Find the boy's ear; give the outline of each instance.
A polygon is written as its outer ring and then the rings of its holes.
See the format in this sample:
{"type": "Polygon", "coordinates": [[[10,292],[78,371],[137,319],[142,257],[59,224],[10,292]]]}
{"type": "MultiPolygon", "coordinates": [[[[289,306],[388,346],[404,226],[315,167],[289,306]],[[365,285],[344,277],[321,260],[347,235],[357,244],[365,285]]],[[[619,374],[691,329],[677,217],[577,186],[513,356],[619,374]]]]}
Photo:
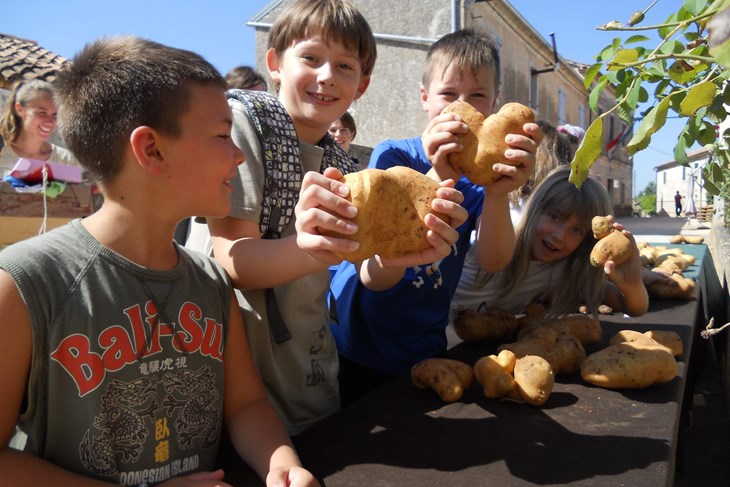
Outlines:
{"type": "Polygon", "coordinates": [[[161,141],[159,133],[154,129],[148,126],[141,126],[134,129],[130,136],[130,143],[134,154],[140,167],[145,170],[156,176],[164,174],[166,167],[166,161],[160,149],[160,143],[161,141]]]}
{"type": "Polygon", "coordinates": [[[419,84],[419,95],[422,107],[424,111],[428,112],[428,94],[425,88],[424,88],[423,84],[419,84]]]}
{"type": "Polygon", "coordinates": [[[356,93],[355,100],[359,99],[365,92],[367,89],[370,83],[371,78],[370,75],[366,75],[368,76],[363,76],[360,84],[356,93]]]}
{"type": "Polygon", "coordinates": [[[266,64],[268,72],[273,81],[276,83],[280,82],[280,60],[278,55],[273,48],[269,48],[266,53],[266,64]]]}

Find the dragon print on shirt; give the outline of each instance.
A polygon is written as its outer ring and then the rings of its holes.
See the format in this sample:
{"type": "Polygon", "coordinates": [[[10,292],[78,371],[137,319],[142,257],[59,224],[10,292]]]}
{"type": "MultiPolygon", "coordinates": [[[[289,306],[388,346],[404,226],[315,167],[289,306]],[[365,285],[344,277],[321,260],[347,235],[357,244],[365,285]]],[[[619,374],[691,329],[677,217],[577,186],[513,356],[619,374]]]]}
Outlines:
{"type": "Polygon", "coordinates": [[[155,478],[159,481],[197,467],[200,451],[217,449],[222,421],[222,381],[223,327],[217,320],[205,318],[199,306],[189,302],[182,303],[175,323],[158,322],[154,303],[148,302],[122,310],[128,323],[106,327],[95,342],[82,334],[75,333],[62,339],[50,354],[77,386],[78,400],[96,404],[95,415],[83,434],[78,448],[80,463],[94,475],[113,478],[126,485],[134,485],[155,478]]]}

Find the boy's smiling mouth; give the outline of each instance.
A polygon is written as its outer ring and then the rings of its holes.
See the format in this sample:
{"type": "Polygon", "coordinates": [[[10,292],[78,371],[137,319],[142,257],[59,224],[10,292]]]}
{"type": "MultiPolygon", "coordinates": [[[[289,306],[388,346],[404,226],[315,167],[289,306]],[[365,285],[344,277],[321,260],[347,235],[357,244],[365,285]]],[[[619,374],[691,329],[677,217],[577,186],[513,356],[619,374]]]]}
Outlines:
{"type": "Polygon", "coordinates": [[[323,94],[315,93],[310,93],[310,97],[311,96],[316,99],[323,102],[332,102],[337,100],[339,98],[335,97],[329,96],[323,94]]]}

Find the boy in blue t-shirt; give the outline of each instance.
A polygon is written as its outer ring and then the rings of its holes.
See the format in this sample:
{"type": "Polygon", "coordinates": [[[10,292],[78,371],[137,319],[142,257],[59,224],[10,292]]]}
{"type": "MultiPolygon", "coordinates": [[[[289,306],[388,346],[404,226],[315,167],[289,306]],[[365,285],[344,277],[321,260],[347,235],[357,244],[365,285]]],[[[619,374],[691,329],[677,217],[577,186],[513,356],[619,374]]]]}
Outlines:
{"type": "Polygon", "coordinates": [[[410,167],[441,181],[452,178],[464,196],[463,207],[470,213],[467,221],[458,228],[459,239],[448,256],[429,265],[406,268],[387,266],[376,257],[357,265],[347,262],[341,263],[332,277],[331,290],[336,301],[337,318],[330,324],[340,358],[340,390],[342,405],[347,404],[409,370],[418,361],[444,353],[447,343],[445,329],[448,323],[450,301],[458,283],[472,230],[476,230],[480,268],[492,273],[510,262],[514,245],[514,232],[509,213],[509,193],[523,184],[533,172],[536,148],[542,137],[537,124],[525,124],[524,129],[531,137],[511,133],[505,138],[510,147],[504,157],[517,166],[495,164],[493,169],[503,177],[484,188],[469,182],[447,162],[448,153],[462,150],[458,137],[468,130],[457,115],[440,115],[445,106],[456,100],[465,100],[486,116],[496,111],[500,72],[498,51],[492,39],[467,30],[461,30],[445,36],[431,46],[428,53],[420,95],[422,105],[430,120],[422,136],[404,140],[388,140],[376,146],[371,157],[370,167],[382,169],[398,165],[410,167]]]}

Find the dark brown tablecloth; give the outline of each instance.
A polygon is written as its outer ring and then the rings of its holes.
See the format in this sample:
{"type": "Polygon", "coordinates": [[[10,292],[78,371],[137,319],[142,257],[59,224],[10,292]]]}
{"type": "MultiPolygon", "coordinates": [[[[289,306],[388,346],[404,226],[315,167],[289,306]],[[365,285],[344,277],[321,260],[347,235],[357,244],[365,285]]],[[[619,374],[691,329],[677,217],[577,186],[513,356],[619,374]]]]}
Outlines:
{"type": "MultiPolygon", "coordinates": [[[[641,390],[614,391],[595,387],[582,381],[579,376],[558,376],[551,398],[541,407],[485,398],[480,385],[475,382],[460,401],[450,404],[443,403],[433,391],[416,389],[406,376],[385,386],[294,438],[303,463],[326,486],[360,486],[563,485],[669,485],[673,482],[688,369],[699,327],[704,327],[706,318],[704,293],[714,292],[715,282],[708,285],[699,286],[692,301],[652,300],[650,312],[640,318],[629,318],[618,314],[601,317],[605,341],[594,349],[604,346],[614,333],[623,329],[669,329],[679,333],[685,346],[684,355],[679,358],[679,374],[673,381],[641,390]]],[[[462,343],[445,354],[473,365],[478,358],[494,352],[494,347],[462,343]]],[[[700,279],[715,268],[703,268],[706,246],[685,246],[699,259],[686,275],[700,279]]],[[[236,480],[245,478],[231,476],[229,481],[237,485],[236,480]]]]}

